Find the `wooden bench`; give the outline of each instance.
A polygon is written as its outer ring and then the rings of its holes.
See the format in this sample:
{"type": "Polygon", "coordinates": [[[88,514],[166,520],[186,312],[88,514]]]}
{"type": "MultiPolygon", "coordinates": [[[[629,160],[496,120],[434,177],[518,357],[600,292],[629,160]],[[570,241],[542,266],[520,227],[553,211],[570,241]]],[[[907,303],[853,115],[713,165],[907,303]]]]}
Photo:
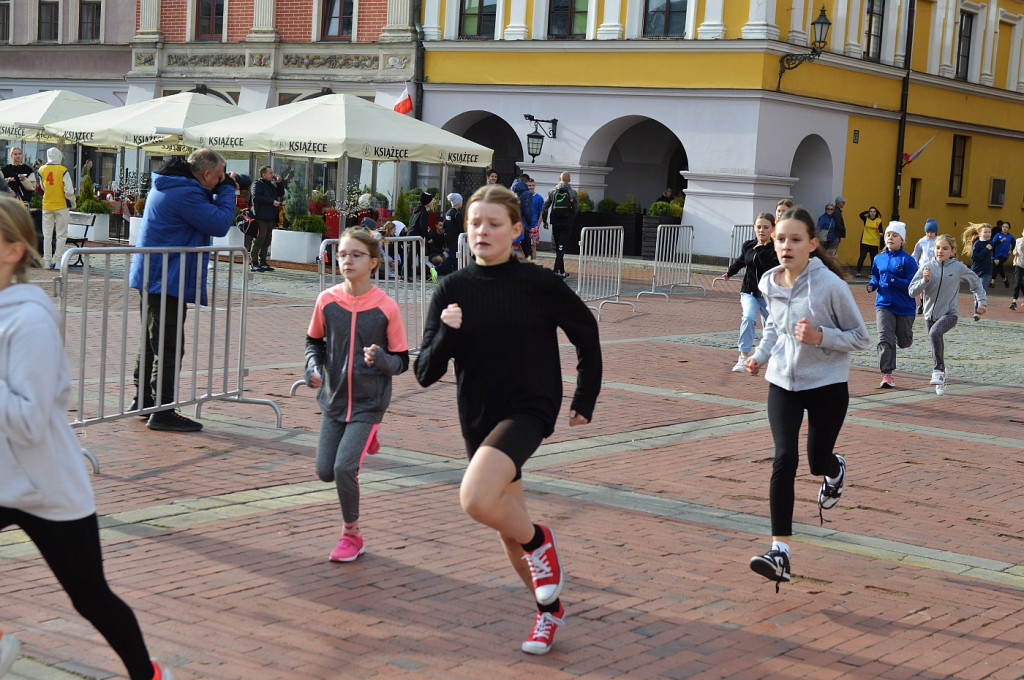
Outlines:
{"type": "MultiPolygon", "coordinates": [[[[89,229],[94,225],[97,215],[92,213],[84,213],[71,211],[69,216],[68,235],[66,242],[73,247],[80,248],[84,247],[89,238],[89,229]]],[[[79,267],[83,266],[83,259],[80,253],[76,262],[68,264],[72,267],[79,267]]]]}

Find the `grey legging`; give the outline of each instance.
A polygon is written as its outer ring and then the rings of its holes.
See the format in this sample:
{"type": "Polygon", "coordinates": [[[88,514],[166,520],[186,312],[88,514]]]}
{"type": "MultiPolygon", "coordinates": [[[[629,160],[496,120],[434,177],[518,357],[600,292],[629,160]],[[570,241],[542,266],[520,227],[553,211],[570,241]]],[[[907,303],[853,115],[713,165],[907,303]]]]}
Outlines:
{"type": "Polygon", "coordinates": [[[379,425],[375,423],[352,422],[344,423],[325,417],[322,421],[317,450],[316,468],[319,479],[325,482],[335,482],[344,521],[349,524],[359,519],[359,496],[358,473],[370,442],[379,425]]]}
{"type": "Polygon", "coordinates": [[[930,320],[926,320],[926,327],[931,345],[932,356],[933,360],[933,370],[945,372],[944,357],[944,334],[954,327],[957,323],[958,319],[957,315],[947,314],[934,321],[930,320]]]}

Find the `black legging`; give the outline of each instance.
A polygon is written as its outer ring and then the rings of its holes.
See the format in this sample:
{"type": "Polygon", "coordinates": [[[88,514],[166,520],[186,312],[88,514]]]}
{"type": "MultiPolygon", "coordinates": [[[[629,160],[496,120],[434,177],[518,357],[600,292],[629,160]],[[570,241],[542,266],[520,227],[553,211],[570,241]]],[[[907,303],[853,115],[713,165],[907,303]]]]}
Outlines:
{"type": "Polygon", "coordinates": [[[1015,266],[1013,267],[1015,284],[1013,291],[1013,299],[1017,300],[1021,294],[1024,294],[1024,268],[1015,266]]]}
{"type": "Polygon", "coordinates": [[[571,235],[572,228],[571,224],[563,225],[558,225],[552,224],[552,237],[555,247],[556,254],[553,271],[557,273],[565,273],[564,262],[564,254],[565,242],[571,235]]]}
{"type": "Polygon", "coordinates": [[[66,521],[46,520],[19,510],[0,508],[0,531],[11,525],[18,525],[34,543],[69,597],[75,609],[99,631],[122,660],[132,680],[152,680],[154,669],[134,612],[109,588],[104,575],[96,514],[78,520],[66,521]]]}
{"type": "Polygon", "coordinates": [[[807,453],[811,474],[817,476],[826,475],[834,477],[839,474],[840,468],[833,449],[846,415],[849,401],[848,384],[844,382],[802,391],[792,391],[770,384],[767,407],[769,421],[775,445],[775,456],[770,485],[771,530],[773,536],[791,536],[795,493],[795,479],[799,462],[799,433],[805,409],[808,417],[807,453]]]}
{"type": "Polygon", "coordinates": [[[874,256],[878,254],[878,247],[862,243],[860,245],[860,255],[856,267],[856,271],[859,276],[862,270],[862,265],[866,257],[869,270],[872,264],[874,256]]]}
{"type": "Polygon", "coordinates": [[[999,259],[997,265],[995,262],[993,265],[993,282],[997,277],[1004,280],[1007,280],[1007,277],[1005,273],[1004,266],[1006,259],[999,259]]]}

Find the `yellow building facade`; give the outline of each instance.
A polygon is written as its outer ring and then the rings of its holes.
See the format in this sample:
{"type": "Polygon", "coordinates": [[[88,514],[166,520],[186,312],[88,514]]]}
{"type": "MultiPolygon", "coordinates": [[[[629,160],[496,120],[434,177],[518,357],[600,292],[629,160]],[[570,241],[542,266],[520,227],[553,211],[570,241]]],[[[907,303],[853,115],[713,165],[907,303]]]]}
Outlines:
{"type": "Polygon", "coordinates": [[[502,182],[524,168],[546,189],[564,169],[596,200],[607,196],[621,202],[630,193],[646,208],[668,185],[687,194],[683,222],[695,225],[697,254],[726,257],[732,224],[750,224],[758,211],[771,211],[778,199],[789,196],[818,216],[836,195],[845,196],[848,233],[839,254],[847,264],[857,259],[860,229],[857,213],[875,205],[886,219],[894,213],[896,163],[909,22],[914,24],[904,140],[905,155],[924,149],[902,172],[898,210],[912,246],[928,217],[937,219],[942,233],[959,233],[967,222],[1008,220],[1019,235],[1024,217],[1024,4],[1018,0],[978,3],[959,0],[630,0],[423,0],[420,18],[424,39],[424,119],[493,147],[502,182]],[[780,75],[783,54],[809,54],[821,10],[831,24],[820,56],[780,75]],[[528,158],[525,135],[535,128],[526,115],[559,122],[536,159],[528,158]]]}

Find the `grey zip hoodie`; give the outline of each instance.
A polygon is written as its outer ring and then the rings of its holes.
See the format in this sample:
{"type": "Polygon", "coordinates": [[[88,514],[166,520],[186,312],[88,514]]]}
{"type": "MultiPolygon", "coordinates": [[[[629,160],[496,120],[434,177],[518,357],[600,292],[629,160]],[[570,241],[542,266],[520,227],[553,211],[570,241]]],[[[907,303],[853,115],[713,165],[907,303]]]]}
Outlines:
{"type": "Polygon", "coordinates": [[[987,296],[979,276],[968,267],[958,260],[951,258],[943,262],[933,258],[923,263],[911,281],[909,287],[909,295],[914,296],[923,293],[923,308],[925,319],[933,322],[945,315],[959,316],[958,299],[961,281],[968,283],[978,304],[987,306],[987,296]],[[923,277],[924,267],[930,268],[930,280],[926,282],[923,277]]]}
{"type": "Polygon", "coordinates": [[[761,365],[768,361],[765,377],[769,382],[789,391],[801,391],[849,381],[850,352],[867,348],[869,344],[868,331],[848,285],[826,267],[820,259],[812,257],[789,291],[776,284],[776,273],[782,273],[781,265],[770,270],[760,278],[759,288],[768,302],[769,317],[760,343],[752,357],[761,365]],[[794,337],[795,324],[804,318],[824,334],[820,346],[805,345],[794,337]]]}

